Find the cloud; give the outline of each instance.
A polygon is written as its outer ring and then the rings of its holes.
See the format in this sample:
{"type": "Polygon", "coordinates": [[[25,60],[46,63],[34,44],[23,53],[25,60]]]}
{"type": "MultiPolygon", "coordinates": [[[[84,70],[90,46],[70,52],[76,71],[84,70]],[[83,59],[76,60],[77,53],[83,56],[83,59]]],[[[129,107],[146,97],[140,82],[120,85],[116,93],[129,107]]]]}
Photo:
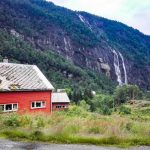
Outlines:
{"type": "Polygon", "coordinates": [[[116,20],[124,23],[135,28],[140,30],[142,32],[150,35],[150,0],[48,0],[54,2],[55,4],[69,8],[73,10],[87,11],[87,12],[98,15],[99,16],[105,17],[109,19],[116,20]]]}

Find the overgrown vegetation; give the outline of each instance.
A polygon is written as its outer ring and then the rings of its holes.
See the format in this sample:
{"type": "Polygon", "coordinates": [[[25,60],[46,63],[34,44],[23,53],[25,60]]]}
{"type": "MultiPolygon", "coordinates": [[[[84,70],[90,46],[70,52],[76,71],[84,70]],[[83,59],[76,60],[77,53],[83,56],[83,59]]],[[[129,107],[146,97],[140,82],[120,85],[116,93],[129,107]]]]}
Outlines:
{"type": "MultiPolygon", "coordinates": [[[[130,99],[138,98],[141,92],[137,86],[129,85],[125,85],[116,88],[113,95],[98,93],[95,95],[91,95],[87,92],[89,95],[84,100],[78,101],[73,101],[77,104],[72,104],[68,110],[63,111],[55,112],[51,115],[47,114],[22,114],[24,115],[14,113],[6,114],[0,114],[0,137],[4,137],[16,140],[42,141],[45,142],[59,143],[76,144],[74,143],[83,144],[108,145],[115,145],[124,147],[128,146],[139,145],[150,145],[150,115],[149,117],[150,109],[150,102],[141,100],[132,100],[130,99]]],[[[68,88],[67,90],[69,93],[70,91],[68,88]]]]}
{"type": "MultiPolygon", "coordinates": [[[[63,112],[56,112],[52,115],[38,114],[26,114],[22,115],[16,114],[1,114],[0,117],[1,122],[0,123],[0,136],[1,136],[15,140],[43,141],[44,142],[67,143],[95,144],[96,145],[116,145],[120,146],[143,145],[150,145],[150,116],[142,113],[141,117],[137,117],[137,112],[133,108],[130,115],[126,116],[125,114],[119,113],[119,110],[111,116],[104,116],[94,113],[90,113],[81,107],[73,105],[70,109],[63,112]]],[[[139,108],[139,112],[141,111],[139,108]]]]}
{"type": "Polygon", "coordinates": [[[96,112],[100,114],[107,115],[111,115],[112,113],[112,112],[116,111],[116,108],[121,106],[120,111],[120,113],[125,114],[130,114],[131,110],[123,105],[126,103],[131,101],[132,100],[145,99],[145,94],[146,96],[150,93],[148,91],[148,94],[142,92],[136,85],[125,85],[121,86],[117,86],[115,90],[114,89],[114,93],[110,95],[111,94],[98,93],[95,95],[88,96],[88,99],[85,99],[80,102],[75,103],[78,104],[83,108],[85,108],[85,110],[89,110],[93,112],[96,112]]]}

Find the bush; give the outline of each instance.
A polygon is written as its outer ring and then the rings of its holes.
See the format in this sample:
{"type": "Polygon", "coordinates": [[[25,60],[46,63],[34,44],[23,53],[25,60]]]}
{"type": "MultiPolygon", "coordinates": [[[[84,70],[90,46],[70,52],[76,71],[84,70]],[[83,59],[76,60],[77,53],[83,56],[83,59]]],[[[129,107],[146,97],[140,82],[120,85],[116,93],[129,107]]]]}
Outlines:
{"type": "Polygon", "coordinates": [[[111,111],[112,113],[111,109],[113,108],[113,103],[114,101],[112,97],[108,95],[101,94],[96,96],[95,96],[93,100],[93,104],[94,110],[95,111],[101,114],[106,115],[111,115],[111,111]]]}
{"type": "Polygon", "coordinates": [[[87,104],[85,100],[84,100],[80,101],[80,102],[79,106],[83,108],[84,110],[89,111],[90,109],[90,105],[87,104]]]}
{"type": "Polygon", "coordinates": [[[146,94],[146,100],[150,101],[150,92],[149,90],[146,94]]]}
{"type": "Polygon", "coordinates": [[[105,105],[102,110],[102,114],[105,115],[111,115],[112,111],[111,110],[108,106],[105,105]]]}
{"type": "Polygon", "coordinates": [[[65,135],[71,135],[79,133],[79,131],[81,127],[80,128],[77,124],[73,124],[71,125],[66,125],[62,132],[64,136],[65,135]]]}
{"type": "Polygon", "coordinates": [[[89,133],[99,134],[101,131],[100,127],[96,126],[96,127],[89,128],[89,132],[88,130],[89,133]]]}
{"type": "Polygon", "coordinates": [[[73,105],[75,106],[71,106],[67,112],[66,115],[68,116],[75,117],[73,116],[87,117],[88,116],[88,112],[81,107],[79,106],[73,105]]]}
{"type": "Polygon", "coordinates": [[[126,124],[126,128],[129,132],[131,129],[133,124],[130,122],[129,122],[126,124]]]}
{"type": "Polygon", "coordinates": [[[29,115],[24,115],[22,116],[21,116],[19,120],[20,120],[20,126],[24,127],[27,126],[32,126],[33,120],[31,116],[29,115]]]}
{"type": "Polygon", "coordinates": [[[8,116],[4,122],[4,123],[6,126],[19,127],[20,125],[19,116],[15,114],[12,114],[8,116]]]}
{"type": "Polygon", "coordinates": [[[42,140],[44,135],[42,131],[37,130],[33,132],[33,134],[32,132],[30,136],[31,140],[42,140]]]}
{"type": "Polygon", "coordinates": [[[120,108],[119,113],[122,114],[131,114],[131,108],[129,108],[125,106],[122,105],[120,108]]]}
{"type": "Polygon", "coordinates": [[[38,129],[40,127],[45,127],[45,123],[46,124],[43,118],[42,117],[38,117],[36,118],[37,124],[38,129]]]}

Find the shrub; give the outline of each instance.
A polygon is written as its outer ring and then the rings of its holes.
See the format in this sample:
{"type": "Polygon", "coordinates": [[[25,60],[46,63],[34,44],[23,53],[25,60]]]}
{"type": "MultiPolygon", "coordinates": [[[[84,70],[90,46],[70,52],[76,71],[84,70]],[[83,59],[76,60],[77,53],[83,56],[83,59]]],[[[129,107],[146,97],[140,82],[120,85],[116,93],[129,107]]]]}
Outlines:
{"type": "Polygon", "coordinates": [[[44,136],[43,132],[38,130],[37,130],[33,132],[32,132],[30,136],[31,140],[42,140],[44,136]]]}
{"type": "Polygon", "coordinates": [[[84,110],[89,111],[90,109],[90,105],[87,104],[85,100],[84,100],[80,101],[80,102],[79,106],[83,108],[84,110]]]}
{"type": "Polygon", "coordinates": [[[108,106],[105,105],[102,110],[103,115],[111,115],[112,111],[111,110],[108,106]]]}
{"type": "Polygon", "coordinates": [[[45,127],[45,123],[46,124],[43,118],[41,117],[37,117],[39,118],[36,118],[37,123],[37,127],[45,127]]]}
{"type": "Polygon", "coordinates": [[[88,112],[83,109],[82,107],[74,105],[75,106],[71,106],[67,112],[67,115],[73,117],[74,116],[87,117],[88,116],[88,112]]]}
{"type": "Polygon", "coordinates": [[[129,122],[126,124],[126,128],[129,132],[130,131],[133,125],[131,122],[129,122]]]}
{"type": "Polygon", "coordinates": [[[101,132],[101,131],[100,127],[96,126],[96,127],[89,128],[89,131],[87,132],[97,134],[101,132]]]}
{"type": "Polygon", "coordinates": [[[125,107],[127,106],[122,105],[120,108],[119,113],[122,114],[131,114],[131,108],[125,107]]]}
{"type": "Polygon", "coordinates": [[[20,125],[19,116],[15,114],[12,114],[8,116],[4,122],[4,123],[6,126],[19,127],[20,125]]]}
{"type": "Polygon", "coordinates": [[[113,103],[114,101],[112,97],[108,95],[101,94],[96,96],[95,96],[93,100],[93,104],[94,110],[95,111],[101,114],[106,115],[111,115],[111,111],[112,113],[111,109],[113,108],[113,103]]]}
{"type": "Polygon", "coordinates": [[[79,133],[80,127],[78,125],[74,124],[75,125],[70,125],[66,126],[63,130],[63,134],[68,135],[70,135],[79,133]]]}
{"type": "Polygon", "coordinates": [[[146,100],[150,101],[150,92],[149,90],[146,94],[146,100]]]}
{"type": "Polygon", "coordinates": [[[31,126],[33,122],[32,118],[30,118],[32,117],[28,115],[24,115],[20,117],[20,126],[24,127],[25,126],[31,126]]]}

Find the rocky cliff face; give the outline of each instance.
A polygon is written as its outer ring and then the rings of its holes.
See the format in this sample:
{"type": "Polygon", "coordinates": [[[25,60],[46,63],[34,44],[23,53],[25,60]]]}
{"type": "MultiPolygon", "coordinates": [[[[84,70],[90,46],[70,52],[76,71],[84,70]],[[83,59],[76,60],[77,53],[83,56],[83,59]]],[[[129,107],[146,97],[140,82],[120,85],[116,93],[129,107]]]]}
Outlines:
{"type": "Polygon", "coordinates": [[[1,4],[1,10],[10,8],[13,17],[17,16],[20,21],[24,22],[23,18],[26,18],[26,23],[32,31],[37,31],[33,34],[27,34],[25,27],[18,28],[16,24],[10,24],[9,22],[3,23],[1,18],[0,28],[4,28],[10,32],[14,36],[23,40],[27,41],[33,45],[33,46],[42,51],[47,51],[51,50],[65,57],[65,58],[81,68],[87,68],[94,71],[99,73],[99,74],[103,73],[109,78],[118,82],[120,85],[129,83],[132,84],[136,84],[143,88],[150,89],[150,64],[148,61],[150,57],[150,45],[148,41],[150,41],[150,37],[146,36],[139,32],[120,23],[115,22],[102,18],[95,16],[82,12],[75,12],[56,6],[49,2],[49,7],[43,4],[48,4],[47,2],[40,0],[29,0],[30,4],[18,4],[19,9],[23,5],[25,5],[23,9],[16,10],[16,6],[12,4],[9,0],[3,1],[3,8],[1,4]],[[46,9],[49,16],[57,12],[56,18],[52,19],[44,18],[46,16],[37,16],[32,14],[25,6],[34,6],[38,6],[33,9],[41,9],[43,14],[46,9]],[[64,23],[62,20],[61,23],[57,23],[61,16],[61,10],[65,15],[64,19],[69,19],[64,23]],[[40,30],[33,27],[40,25],[40,30]],[[41,21],[40,24],[37,24],[39,17],[41,21]],[[75,30],[77,27],[80,28],[79,32],[75,30]],[[91,45],[87,44],[92,41],[91,45]]]}
{"type": "MultiPolygon", "coordinates": [[[[100,73],[98,74],[104,73],[107,77],[117,81],[117,74],[115,70],[115,64],[114,66],[115,61],[114,54],[112,51],[111,47],[106,48],[100,46],[92,48],[85,48],[79,45],[79,46],[73,43],[67,34],[64,33],[63,32],[65,31],[56,31],[50,32],[48,36],[39,37],[35,39],[36,38],[30,37],[25,37],[13,29],[12,29],[10,33],[14,35],[15,37],[20,38],[24,37],[24,40],[26,40],[32,44],[32,45],[40,50],[48,50],[48,49],[52,50],[60,55],[64,56],[66,59],[70,61],[76,65],[81,67],[82,68],[87,68],[94,71],[100,73]],[[63,33],[62,35],[58,36],[58,32],[59,32],[63,33]]],[[[119,84],[126,83],[122,80],[124,80],[124,72],[123,72],[120,71],[121,80],[119,84]]],[[[119,66],[118,67],[123,71],[123,64],[118,64],[119,66]]],[[[118,58],[120,62],[122,58],[118,58]]]]}

